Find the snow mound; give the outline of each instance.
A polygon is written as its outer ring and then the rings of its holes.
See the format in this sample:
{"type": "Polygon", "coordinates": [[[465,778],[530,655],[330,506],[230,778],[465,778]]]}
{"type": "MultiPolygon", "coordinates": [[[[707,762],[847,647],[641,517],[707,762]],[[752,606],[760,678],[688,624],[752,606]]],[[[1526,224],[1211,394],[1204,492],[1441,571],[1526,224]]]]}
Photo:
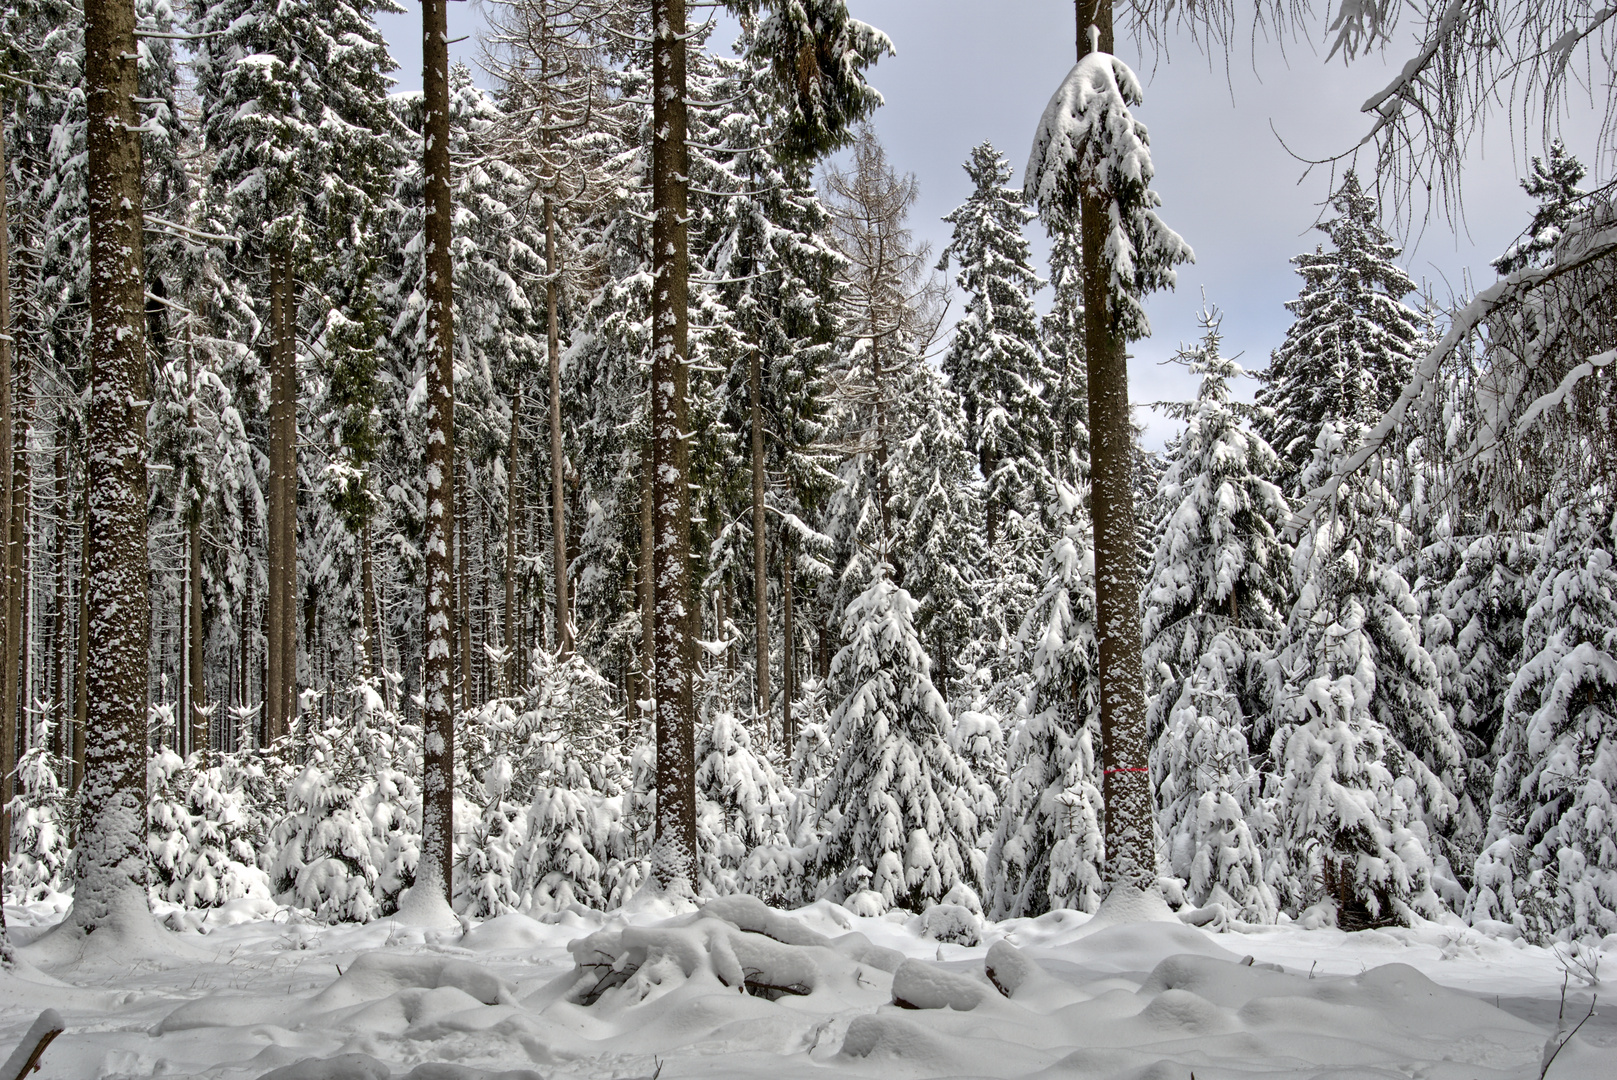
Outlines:
{"type": "Polygon", "coordinates": [[[510,985],[484,968],[469,961],[432,954],[401,955],[378,951],[361,953],[334,982],[309,1002],[309,1009],[316,1011],[329,1011],[384,998],[407,989],[456,989],[477,1002],[487,1005],[515,1004],[515,996],[510,985]]]}
{"type": "Polygon", "coordinates": [[[905,961],[893,976],[892,1002],[900,1008],[915,1010],[950,1009],[963,1012],[975,1009],[989,999],[995,989],[991,983],[926,962],[911,959],[905,961]]]}
{"type": "Polygon", "coordinates": [[[469,929],[459,942],[462,947],[476,951],[501,951],[532,948],[559,943],[557,931],[524,914],[511,912],[487,920],[469,929]]]}
{"type": "MultiPolygon", "coordinates": [[[[281,1067],[263,1075],[259,1080],[391,1080],[393,1074],[387,1065],[364,1053],[348,1053],[326,1058],[310,1058],[281,1067]]],[[[403,1076],[401,1080],[544,1080],[542,1074],[526,1069],[491,1071],[450,1062],[433,1062],[420,1064],[403,1076]]]]}

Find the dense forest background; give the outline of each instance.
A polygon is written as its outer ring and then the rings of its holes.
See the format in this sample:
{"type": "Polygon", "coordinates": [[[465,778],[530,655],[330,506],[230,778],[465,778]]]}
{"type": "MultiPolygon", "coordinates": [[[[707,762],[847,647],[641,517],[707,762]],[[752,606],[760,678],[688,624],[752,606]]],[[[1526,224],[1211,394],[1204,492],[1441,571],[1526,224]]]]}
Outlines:
{"type": "MultiPolygon", "coordinates": [[[[897,174],[868,126],[837,165],[794,142],[794,101],[754,19],[733,43],[696,29],[688,57],[688,515],[698,889],[794,904],[823,895],[869,913],[953,902],[999,918],[1100,902],[1106,839],[1082,237],[1047,212],[1051,259],[1036,269],[1026,237],[1042,197],[986,142],[963,164],[973,187],[941,252],[913,240],[914,178],[897,174]],[[945,334],[944,287],[964,314],[945,334]]],[[[1610,363],[1617,347],[1617,239],[1611,191],[1553,143],[1525,183],[1522,239],[1494,263],[1500,279],[1449,311],[1416,294],[1368,184],[1345,171],[1298,271],[1293,323],[1244,404],[1216,306],[1177,357],[1201,382],[1166,450],[1133,452],[1151,787],[1157,882],[1171,902],[1217,919],[1303,919],[1352,926],[1452,912],[1540,939],[1617,932],[1617,527],[1610,363]]],[[[366,2],[136,3],[145,226],[150,891],[181,910],[272,898],[335,921],[394,912],[420,860],[429,475],[428,370],[433,361],[420,95],[391,93],[393,64],[366,2]]],[[[494,10],[487,91],[462,66],[449,71],[454,303],[453,523],[454,905],[467,915],[618,905],[648,880],[656,831],[654,647],[652,67],[645,16],[627,5],[519,0],[494,10]]],[[[94,620],[87,607],[89,238],[83,16],[71,2],[27,0],[8,9],[1,100],[10,368],[0,441],[9,441],[0,849],[8,899],[55,900],[69,890],[80,813],[94,620]]],[[[1148,169],[1137,196],[1159,287],[1189,250],[1151,211],[1148,169]]],[[[873,59],[885,39],[862,26],[857,48],[873,59]]]]}

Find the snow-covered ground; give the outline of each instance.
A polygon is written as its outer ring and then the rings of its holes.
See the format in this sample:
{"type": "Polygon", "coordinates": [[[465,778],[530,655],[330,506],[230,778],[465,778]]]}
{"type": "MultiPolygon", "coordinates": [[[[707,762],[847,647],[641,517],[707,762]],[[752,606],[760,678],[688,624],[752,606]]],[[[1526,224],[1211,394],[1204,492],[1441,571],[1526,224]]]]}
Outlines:
{"type": "MultiPolygon", "coordinates": [[[[49,942],[32,945],[58,916],[41,906],[7,909],[14,938],[40,970],[0,977],[0,1058],[46,1006],[62,1012],[68,1029],[46,1052],[39,1078],[176,1077],[374,1080],[409,1073],[418,1080],[679,1077],[1076,1077],[1383,1077],[1467,1080],[1539,1076],[1547,1040],[1554,1042],[1565,970],[1555,953],[1455,926],[1359,932],[1239,926],[1220,932],[1170,922],[1121,922],[1069,912],[982,926],[963,911],[864,919],[827,903],[781,914],[743,897],[682,914],[650,901],[611,914],[565,913],[546,922],[511,914],[459,931],[425,931],[389,921],[325,927],[278,914],[95,948],[73,964],[48,964],[49,942]]],[[[1617,1078],[1617,1010],[1601,1006],[1549,1067],[1551,1078],[1617,1078]]],[[[1587,1014],[1593,989],[1574,978],[1566,994],[1567,1027],[1587,1014]]],[[[1617,971],[1617,937],[1602,949],[1608,983],[1617,971]]]]}

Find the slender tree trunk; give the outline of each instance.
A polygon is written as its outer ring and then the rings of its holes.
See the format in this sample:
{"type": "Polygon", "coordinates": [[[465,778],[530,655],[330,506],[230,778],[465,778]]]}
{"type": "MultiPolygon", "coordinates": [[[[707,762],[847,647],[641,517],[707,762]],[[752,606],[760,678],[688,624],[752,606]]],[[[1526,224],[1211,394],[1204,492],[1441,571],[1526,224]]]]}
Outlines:
{"type": "Polygon", "coordinates": [[[147,656],[150,628],[147,555],[146,416],[147,383],[140,122],[134,103],[137,75],[134,8],[130,0],[85,0],[85,24],[91,325],[87,345],[91,384],[88,477],[89,574],[86,585],[96,647],[88,663],[86,761],[72,922],[84,934],[111,923],[126,923],[132,931],[149,918],[145,879],[147,656]]]}
{"type": "Polygon", "coordinates": [[[362,527],[360,538],[361,551],[362,629],[365,636],[367,663],[370,677],[376,680],[386,708],[392,708],[389,682],[384,672],[379,634],[378,601],[375,584],[371,534],[371,522],[368,515],[362,527]]]}
{"type": "Polygon", "coordinates": [[[287,705],[286,685],[294,676],[287,669],[295,664],[286,647],[288,628],[295,623],[295,593],[286,586],[295,575],[295,557],[288,549],[288,518],[291,512],[286,492],[288,475],[294,470],[293,449],[288,438],[288,414],[292,416],[292,438],[295,438],[295,340],[293,336],[294,285],[290,250],[277,250],[270,257],[271,329],[271,398],[269,410],[270,476],[266,540],[267,582],[265,625],[267,670],[264,689],[266,737],[271,742],[287,733],[292,717],[287,705]]]}
{"type": "Polygon", "coordinates": [[[570,615],[567,559],[564,472],[559,358],[558,273],[554,209],[548,197],[543,203],[546,235],[546,270],[547,350],[549,387],[553,554],[553,580],[558,653],[561,658],[569,657],[574,649],[574,628],[570,615]]]}
{"type": "Polygon", "coordinates": [[[522,404],[522,392],[520,385],[514,389],[511,405],[511,417],[507,451],[506,494],[504,601],[502,644],[507,651],[501,692],[505,697],[514,694],[518,681],[520,650],[518,639],[517,600],[516,593],[518,572],[517,549],[518,494],[517,483],[519,436],[519,420],[522,404]]]}
{"type": "Polygon", "coordinates": [[[460,503],[457,513],[458,546],[457,625],[456,642],[459,655],[459,700],[461,710],[471,708],[472,679],[469,565],[470,547],[466,538],[466,526],[469,510],[465,503],[470,486],[468,477],[464,471],[457,481],[456,496],[460,503]]]}
{"type": "Polygon", "coordinates": [[[0,738],[0,800],[4,800],[4,812],[0,816],[0,854],[10,858],[10,802],[15,792],[15,772],[23,738],[24,673],[28,662],[28,635],[25,614],[25,581],[29,492],[27,452],[29,433],[29,371],[24,356],[15,357],[16,388],[8,417],[12,440],[7,442],[9,491],[5,569],[7,642],[3,678],[4,715],[0,738]]]}
{"type": "Polygon", "coordinates": [[[764,441],[761,400],[761,358],[758,348],[751,350],[749,366],[749,392],[751,412],[751,441],[755,631],[756,678],[755,687],[755,714],[766,719],[770,708],[770,657],[767,594],[766,529],[764,459],[764,441]]]}
{"type": "MultiPolygon", "coordinates": [[[[0,717],[0,789],[0,868],[9,863],[11,830],[9,805],[13,794],[13,772],[15,764],[15,730],[11,719],[14,696],[11,678],[16,641],[16,624],[10,613],[10,593],[12,474],[10,468],[0,468],[0,539],[6,546],[0,557],[0,699],[7,703],[0,717]]],[[[13,405],[11,384],[14,366],[10,287],[9,232],[7,217],[7,171],[4,137],[4,110],[0,107],[0,445],[8,455],[12,452],[14,434],[12,421],[13,405]]]]}
{"type": "Polygon", "coordinates": [[[446,0],[423,0],[425,220],[427,303],[432,359],[427,368],[427,522],[425,552],[426,589],[423,728],[425,735],[423,784],[423,836],[415,888],[449,903],[453,857],[453,771],[454,749],[452,622],[454,610],[454,438],[452,229],[450,180],[447,13],[446,0]]]}
{"type": "Polygon", "coordinates": [[[190,748],[191,752],[205,755],[209,749],[209,717],[206,711],[207,696],[204,678],[204,648],[202,595],[201,520],[200,507],[193,507],[188,515],[188,550],[189,554],[188,593],[188,657],[186,685],[191,729],[190,748]]]}
{"type": "Polygon", "coordinates": [[[642,696],[647,700],[655,699],[655,688],[653,684],[654,660],[654,548],[655,544],[651,442],[647,440],[642,449],[642,475],[640,577],[639,585],[641,617],[641,637],[640,662],[644,685],[642,696]]]}
{"type": "Polygon", "coordinates": [[[72,728],[72,764],[71,791],[78,792],[85,774],[86,733],[88,710],[89,619],[88,596],[90,541],[88,522],[88,477],[87,473],[79,510],[80,532],[80,566],[77,607],[77,652],[75,668],[74,714],[72,728]]]}
{"type": "MultiPolygon", "coordinates": [[[[1147,730],[1142,672],[1136,518],[1133,486],[1133,440],[1125,343],[1113,316],[1108,268],[1101,259],[1110,229],[1106,202],[1085,190],[1080,203],[1082,264],[1091,451],[1092,501],[1095,536],[1097,622],[1105,821],[1106,879],[1109,887],[1154,888],[1156,876],[1147,730]]],[[[1090,53],[1090,26],[1096,27],[1099,51],[1109,53],[1114,49],[1112,0],[1076,0],[1078,59],[1090,53]]]]}
{"type": "Polygon", "coordinates": [[[686,13],[684,0],[651,0],[653,131],[652,162],[653,249],[651,411],[651,435],[653,452],[654,682],[656,689],[657,824],[651,871],[663,886],[692,890],[695,881],[694,706],[692,680],[690,549],[687,372],[688,299],[686,13]]]}
{"type": "Polygon", "coordinates": [[[781,537],[782,559],[781,575],[783,626],[783,745],[789,753],[796,740],[796,724],[793,712],[793,702],[796,691],[796,683],[793,617],[793,545],[784,529],[781,537]]]}
{"type": "Polygon", "coordinates": [[[54,724],[52,751],[65,756],[69,749],[68,711],[70,698],[67,685],[69,638],[69,567],[67,524],[70,514],[69,478],[67,454],[62,425],[58,422],[55,438],[55,461],[53,500],[55,504],[51,569],[55,590],[51,622],[52,673],[50,681],[54,724]]]}

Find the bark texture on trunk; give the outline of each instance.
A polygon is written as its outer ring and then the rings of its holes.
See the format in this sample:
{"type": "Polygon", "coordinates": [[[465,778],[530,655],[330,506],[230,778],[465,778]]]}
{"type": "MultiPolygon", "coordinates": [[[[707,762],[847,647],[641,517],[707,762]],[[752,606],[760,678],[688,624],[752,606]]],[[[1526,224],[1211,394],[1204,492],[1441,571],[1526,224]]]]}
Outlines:
{"type": "Polygon", "coordinates": [[[270,363],[271,397],[269,410],[270,474],[267,532],[266,683],[264,688],[266,736],[271,742],[290,732],[296,710],[296,488],[296,344],[295,285],[290,247],[270,253],[270,278],[272,339],[270,363]]]}
{"type": "Polygon", "coordinates": [[[782,580],[783,636],[783,723],[782,727],[783,745],[789,754],[795,743],[796,737],[796,722],[793,712],[793,701],[796,691],[796,683],[793,614],[793,546],[783,530],[781,575],[782,580]]]}
{"type": "Polygon", "coordinates": [[[14,356],[14,387],[8,411],[9,438],[5,445],[8,486],[6,547],[4,565],[5,589],[5,620],[8,631],[0,691],[4,699],[3,729],[0,733],[0,799],[4,800],[0,821],[6,826],[0,832],[0,855],[10,858],[10,801],[15,792],[15,772],[26,734],[23,729],[25,686],[29,644],[26,611],[27,528],[29,513],[29,487],[27,445],[29,437],[29,368],[23,356],[14,356]]]}
{"type": "Polygon", "coordinates": [[[455,539],[452,232],[450,189],[447,0],[423,0],[425,220],[427,305],[432,358],[427,371],[427,500],[424,710],[423,838],[415,888],[440,893],[446,904],[450,897],[453,856],[453,692],[454,666],[452,621],[455,613],[454,544],[455,539]]]}
{"type": "MultiPolygon", "coordinates": [[[[1133,486],[1133,438],[1129,400],[1126,343],[1114,319],[1109,267],[1101,259],[1111,226],[1106,200],[1086,191],[1080,203],[1082,269],[1091,450],[1092,504],[1095,533],[1096,592],[1107,885],[1154,889],[1156,874],[1146,715],[1142,672],[1137,529],[1133,486]]],[[[1114,48],[1112,0],[1076,0],[1078,59],[1090,53],[1090,26],[1095,27],[1099,51],[1110,54],[1114,48]]]]}
{"type": "Polygon", "coordinates": [[[684,0],[651,0],[653,117],[652,176],[653,227],[651,430],[653,453],[654,680],[656,701],[657,823],[651,870],[661,885],[693,889],[695,878],[694,715],[691,625],[698,613],[691,607],[687,379],[688,308],[686,10],[684,0]]]}
{"type": "MultiPolygon", "coordinates": [[[[10,291],[7,207],[7,173],[2,109],[0,111],[0,448],[9,455],[13,444],[12,402],[13,346],[10,291]]],[[[12,678],[16,625],[10,613],[11,507],[13,493],[11,468],[0,467],[0,541],[6,545],[0,556],[0,662],[0,700],[11,702],[15,697],[12,678]]],[[[0,721],[0,794],[0,867],[9,863],[11,830],[10,810],[16,754],[14,725],[11,708],[8,704],[0,721]]]]}
{"type": "Polygon", "coordinates": [[[770,707],[770,657],[767,594],[766,523],[764,460],[764,439],[761,400],[761,359],[758,348],[751,351],[749,366],[749,391],[751,414],[751,440],[755,637],[756,679],[755,686],[755,712],[760,717],[767,717],[770,707]]]}
{"type": "Polygon", "coordinates": [[[642,681],[641,696],[649,701],[655,698],[655,688],[653,684],[654,658],[654,578],[653,555],[655,541],[652,490],[652,459],[651,444],[647,440],[642,449],[642,482],[640,576],[641,643],[640,658],[642,681]]]}
{"type": "Polygon", "coordinates": [[[547,352],[549,400],[553,553],[553,581],[557,648],[561,659],[570,656],[574,647],[574,627],[570,616],[565,501],[565,463],[562,434],[559,345],[557,256],[554,208],[547,198],[544,203],[546,239],[546,264],[547,352]]]}
{"type": "Polygon", "coordinates": [[[141,152],[135,103],[138,55],[131,0],[85,0],[85,31],[91,322],[87,345],[91,384],[87,481],[89,551],[86,587],[94,648],[87,666],[88,723],[72,924],[83,933],[116,923],[149,919],[146,889],[147,717],[147,658],[150,630],[147,549],[146,419],[147,386],[141,152]]]}
{"type": "Polygon", "coordinates": [[[521,656],[517,627],[517,579],[518,575],[517,542],[518,501],[517,474],[519,462],[519,421],[522,405],[522,391],[519,385],[513,392],[507,452],[506,483],[506,515],[504,535],[504,605],[501,643],[507,654],[502,677],[501,694],[507,696],[514,694],[519,683],[521,656]]]}

